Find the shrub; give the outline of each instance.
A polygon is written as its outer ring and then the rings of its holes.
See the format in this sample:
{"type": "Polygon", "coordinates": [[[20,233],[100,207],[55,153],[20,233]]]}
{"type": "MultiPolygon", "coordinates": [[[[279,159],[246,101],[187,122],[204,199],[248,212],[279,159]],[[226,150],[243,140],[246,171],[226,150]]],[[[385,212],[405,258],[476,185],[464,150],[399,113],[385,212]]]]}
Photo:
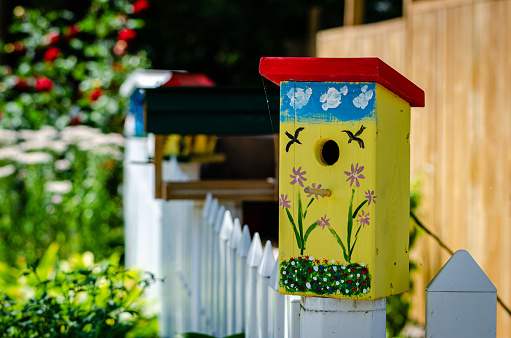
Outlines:
{"type": "Polygon", "coordinates": [[[22,273],[18,270],[10,268],[6,273],[6,266],[2,265],[1,287],[3,291],[0,297],[0,331],[3,337],[103,337],[157,336],[157,325],[155,317],[143,313],[144,301],[141,297],[145,289],[156,280],[152,275],[143,280],[136,272],[120,269],[118,265],[119,255],[114,255],[107,261],[93,265],[93,257],[90,252],[83,255],[74,254],[68,261],[56,261],[58,245],[52,244],[41,260],[30,266],[22,273]]]}
{"type": "Polygon", "coordinates": [[[82,126],[64,128],[62,132],[50,127],[45,127],[38,131],[23,130],[17,132],[4,130],[0,134],[0,196],[4,197],[0,201],[0,259],[8,264],[23,266],[25,261],[33,261],[44,253],[49,244],[56,241],[60,246],[60,256],[66,258],[73,252],[92,251],[99,258],[108,257],[114,251],[123,253],[122,210],[122,199],[118,190],[122,174],[122,164],[123,136],[116,134],[102,134],[98,129],[82,126]]]}
{"type": "Polygon", "coordinates": [[[130,53],[130,46],[136,35],[136,30],[145,24],[140,16],[148,6],[148,1],[138,0],[133,4],[126,0],[107,1],[103,0],[93,0],[85,13],[74,13],[66,10],[46,12],[35,9],[28,9],[18,6],[14,9],[14,16],[10,31],[12,41],[4,45],[5,54],[2,60],[8,60],[0,69],[3,79],[0,83],[0,128],[9,129],[38,129],[46,125],[54,126],[60,130],[69,125],[84,124],[98,128],[105,132],[122,132],[123,114],[125,103],[119,94],[119,88],[125,79],[127,74],[135,69],[148,67],[149,63],[144,52],[130,53]]]}

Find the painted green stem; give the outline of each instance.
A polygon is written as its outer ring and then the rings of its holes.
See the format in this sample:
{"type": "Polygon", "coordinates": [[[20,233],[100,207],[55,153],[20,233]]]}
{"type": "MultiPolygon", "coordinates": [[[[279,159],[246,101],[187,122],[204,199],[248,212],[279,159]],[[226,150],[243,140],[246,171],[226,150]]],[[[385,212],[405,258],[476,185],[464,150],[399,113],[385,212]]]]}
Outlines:
{"type": "Polygon", "coordinates": [[[317,222],[312,223],[307,229],[304,236],[303,228],[303,224],[305,220],[309,206],[311,205],[314,200],[314,197],[309,201],[304,211],[303,210],[300,191],[298,194],[298,218],[296,223],[288,208],[286,212],[293,229],[298,247],[300,249],[300,253],[302,256],[306,246],[306,242],[310,234],[317,226],[317,222]]]}
{"type": "Polygon", "coordinates": [[[345,260],[349,263],[351,263],[351,260],[355,245],[356,245],[361,226],[359,226],[355,234],[353,243],[351,242],[353,229],[353,221],[356,217],[361,208],[369,201],[365,200],[361,203],[360,203],[353,213],[353,202],[355,191],[353,188],[349,206],[347,224],[347,235],[346,240],[347,248],[343,242],[333,228],[328,228],[342,249],[345,260]]]}

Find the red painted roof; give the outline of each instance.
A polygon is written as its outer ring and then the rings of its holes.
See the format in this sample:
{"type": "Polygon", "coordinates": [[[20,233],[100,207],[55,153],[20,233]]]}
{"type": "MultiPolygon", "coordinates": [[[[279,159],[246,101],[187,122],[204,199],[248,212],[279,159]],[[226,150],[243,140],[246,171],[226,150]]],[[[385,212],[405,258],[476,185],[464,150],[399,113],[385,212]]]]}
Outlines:
{"type": "Polygon", "coordinates": [[[260,59],[259,73],[279,86],[281,81],[320,82],[374,82],[379,83],[405,100],[413,107],[424,107],[425,103],[425,96],[424,91],[391,67],[378,58],[326,58],[304,57],[264,57],[260,59]]]}
{"type": "Polygon", "coordinates": [[[215,86],[215,84],[210,78],[203,74],[190,73],[182,72],[177,72],[173,71],[170,80],[163,85],[163,87],[176,86],[188,86],[186,87],[193,86],[215,86]]]}

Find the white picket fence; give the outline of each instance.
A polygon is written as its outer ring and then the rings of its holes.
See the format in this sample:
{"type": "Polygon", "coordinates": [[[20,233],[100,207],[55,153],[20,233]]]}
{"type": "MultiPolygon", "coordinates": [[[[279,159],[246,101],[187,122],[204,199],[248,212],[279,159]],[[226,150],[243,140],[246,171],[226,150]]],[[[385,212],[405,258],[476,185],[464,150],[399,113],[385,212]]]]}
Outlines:
{"type": "MultiPolygon", "coordinates": [[[[146,296],[159,300],[156,310],[159,314],[161,337],[173,337],[175,333],[198,332],[220,337],[243,332],[250,337],[385,337],[385,299],[373,301],[355,301],[282,295],[278,293],[278,264],[270,240],[263,247],[258,232],[251,237],[248,225],[241,226],[239,212],[233,203],[221,204],[209,194],[205,201],[163,201],[154,199],[154,169],[151,164],[140,163],[148,156],[144,139],[129,139],[127,143],[125,169],[126,265],[150,271],[166,281],[151,287],[146,296]]],[[[426,288],[426,337],[496,337],[496,289],[476,263],[466,251],[458,251],[426,288]]],[[[164,162],[164,179],[176,181],[196,179],[198,175],[197,167],[180,165],[175,161],[164,162]]]]}

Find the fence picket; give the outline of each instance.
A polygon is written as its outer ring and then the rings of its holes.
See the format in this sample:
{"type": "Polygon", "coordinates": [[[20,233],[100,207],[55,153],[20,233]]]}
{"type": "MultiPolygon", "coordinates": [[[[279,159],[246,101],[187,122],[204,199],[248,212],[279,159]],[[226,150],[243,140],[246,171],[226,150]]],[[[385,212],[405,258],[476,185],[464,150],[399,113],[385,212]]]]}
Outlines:
{"type": "Polygon", "coordinates": [[[237,252],[241,242],[242,235],[240,222],[238,218],[236,218],[233,225],[233,229],[231,233],[231,237],[229,243],[229,247],[230,255],[228,264],[229,272],[229,282],[227,299],[228,307],[228,330],[227,334],[230,335],[241,332],[236,332],[236,321],[239,320],[239,313],[236,312],[236,299],[237,289],[241,286],[237,285],[237,252]]]}
{"type": "Polygon", "coordinates": [[[269,321],[270,331],[273,334],[268,337],[277,338],[284,338],[285,328],[285,295],[279,293],[279,265],[277,260],[272,271],[268,287],[269,289],[270,308],[272,309],[271,313],[269,310],[269,321]]]}
{"type": "Polygon", "coordinates": [[[212,292],[212,326],[213,328],[212,335],[220,335],[220,318],[221,314],[220,301],[220,260],[219,237],[220,227],[222,223],[225,212],[225,208],[222,204],[218,210],[215,221],[212,228],[212,233],[211,238],[213,251],[212,258],[212,292]]]}
{"type": "Polygon", "coordinates": [[[265,245],[262,257],[258,270],[257,295],[257,315],[256,319],[258,324],[258,338],[269,337],[268,312],[270,312],[268,298],[268,286],[271,273],[275,264],[275,260],[273,256],[273,250],[271,242],[268,240],[265,245]]]}
{"type": "Polygon", "coordinates": [[[252,241],[251,239],[249,230],[247,224],[243,228],[242,235],[237,252],[237,257],[236,272],[237,270],[236,283],[237,287],[236,294],[236,312],[240,315],[236,325],[236,332],[245,332],[246,328],[245,323],[247,303],[247,282],[248,278],[247,273],[247,259],[250,249],[252,241]]]}
{"type": "Polygon", "coordinates": [[[219,333],[221,337],[227,335],[227,321],[229,314],[227,310],[227,299],[229,283],[228,267],[230,251],[229,249],[230,245],[229,241],[234,227],[231,212],[227,209],[224,214],[223,222],[222,223],[219,234],[220,274],[219,284],[220,288],[219,293],[220,318],[219,323],[219,333]]]}
{"type": "Polygon", "coordinates": [[[458,250],[449,260],[426,287],[426,337],[496,337],[497,305],[497,291],[495,287],[468,252],[464,250],[458,250]]]}
{"type": "Polygon", "coordinates": [[[205,290],[206,316],[206,333],[212,334],[214,331],[213,325],[214,321],[213,314],[214,316],[213,291],[213,271],[214,249],[213,245],[214,241],[214,224],[216,219],[219,212],[219,207],[218,200],[214,198],[212,208],[212,212],[210,213],[210,217],[208,221],[205,240],[207,249],[205,258],[206,278],[204,281],[205,285],[205,290]]]}
{"type": "Polygon", "coordinates": [[[263,254],[262,245],[259,234],[257,231],[254,235],[247,258],[247,265],[245,268],[247,272],[246,295],[246,307],[245,330],[245,337],[250,338],[254,338],[258,335],[257,331],[258,327],[255,318],[257,318],[257,271],[263,254]]]}

